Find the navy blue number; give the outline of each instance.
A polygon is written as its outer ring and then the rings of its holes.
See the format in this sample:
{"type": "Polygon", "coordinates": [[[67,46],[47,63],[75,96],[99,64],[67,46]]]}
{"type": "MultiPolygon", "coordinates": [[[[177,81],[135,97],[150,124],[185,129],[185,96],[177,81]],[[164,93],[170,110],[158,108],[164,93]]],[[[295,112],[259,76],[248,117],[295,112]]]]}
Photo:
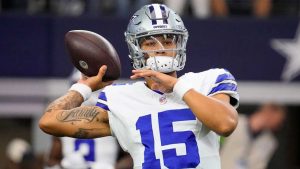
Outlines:
{"type": "MultiPolygon", "coordinates": [[[[195,136],[192,131],[183,131],[173,132],[173,122],[193,120],[197,119],[189,109],[180,109],[178,110],[171,110],[163,112],[158,113],[159,129],[160,130],[161,146],[164,146],[172,144],[176,144],[185,143],[186,155],[177,155],[175,149],[170,149],[162,150],[163,157],[165,166],[172,169],[181,168],[193,168],[197,167],[200,162],[200,156],[199,158],[198,148],[195,136]]],[[[154,148],[154,137],[153,135],[151,115],[147,115],[139,118],[136,124],[137,129],[140,131],[142,142],[145,148],[144,155],[144,159],[143,168],[160,168],[160,161],[155,157],[154,148]]]]}
{"type": "Polygon", "coordinates": [[[88,146],[89,148],[89,153],[84,155],[85,160],[88,161],[95,161],[95,141],[92,139],[76,139],[75,142],[75,151],[77,151],[81,148],[79,147],[84,144],[88,146]]]}
{"type": "Polygon", "coordinates": [[[144,158],[143,169],[146,168],[151,168],[156,169],[160,168],[160,163],[159,159],[156,159],[154,149],[154,139],[151,122],[152,122],[151,117],[151,115],[147,115],[147,116],[140,117],[136,123],[136,128],[140,131],[142,142],[145,148],[144,154],[144,158]]]}

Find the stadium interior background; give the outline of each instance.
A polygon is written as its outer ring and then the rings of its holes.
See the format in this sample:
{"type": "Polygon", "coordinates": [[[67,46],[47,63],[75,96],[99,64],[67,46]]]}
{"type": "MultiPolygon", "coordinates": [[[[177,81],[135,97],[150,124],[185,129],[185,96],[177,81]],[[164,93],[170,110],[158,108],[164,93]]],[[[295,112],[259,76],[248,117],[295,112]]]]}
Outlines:
{"type": "MultiPolygon", "coordinates": [[[[118,52],[122,63],[122,76],[120,82],[126,82],[130,74],[131,66],[128,57],[127,45],[124,40],[124,33],[128,21],[133,11],[127,9],[127,15],[119,14],[117,1],[103,0],[102,5],[99,9],[87,9],[88,5],[82,0],[66,1],[58,0],[53,4],[46,0],[0,0],[0,136],[0,169],[4,168],[6,161],[6,149],[9,141],[15,138],[23,138],[31,144],[36,155],[41,158],[49,150],[50,137],[40,131],[37,124],[42,113],[48,103],[65,92],[69,86],[68,77],[72,70],[72,66],[64,47],[64,35],[68,30],[81,29],[93,31],[104,36],[114,45],[118,52]]],[[[240,105],[238,109],[240,114],[250,114],[261,104],[268,101],[280,102],[288,107],[288,116],[284,127],[277,135],[280,145],[267,167],[271,169],[281,168],[300,168],[300,77],[300,2],[296,0],[270,0],[273,4],[268,13],[262,16],[254,15],[248,1],[228,0],[227,5],[231,5],[226,14],[219,16],[212,15],[201,18],[194,16],[191,5],[186,5],[182,16],[190,35],[187,50],[187,62],[184,72],[205,70],[216,67],[223,67],[231,71],[237,79],[240,95],[240,105]]]]}

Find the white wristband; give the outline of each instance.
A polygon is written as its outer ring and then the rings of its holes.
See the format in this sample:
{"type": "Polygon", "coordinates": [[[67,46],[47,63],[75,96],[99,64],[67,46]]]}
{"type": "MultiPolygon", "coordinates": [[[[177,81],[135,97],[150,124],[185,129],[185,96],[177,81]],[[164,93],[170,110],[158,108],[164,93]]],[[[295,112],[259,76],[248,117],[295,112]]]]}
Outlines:
{"type": "Polygon", "coordinates": [[[178,80],[174,86],[173,88],[173,92],[181,99],[183,99],[184,94],[188,91],[193,88],[190,84],[186,82],[182,79],[178,79],[178,80]]]}
{"type": "Polygon", "coordinates": [[[73,84],[69,90],[69,91],[71,90],[79,92],[82,96],[85,102],[89,97],[90,97],[92,93],[92,89],[88,86],[84,84],[80,83],[76,83],[74,84],[73,84]]]}

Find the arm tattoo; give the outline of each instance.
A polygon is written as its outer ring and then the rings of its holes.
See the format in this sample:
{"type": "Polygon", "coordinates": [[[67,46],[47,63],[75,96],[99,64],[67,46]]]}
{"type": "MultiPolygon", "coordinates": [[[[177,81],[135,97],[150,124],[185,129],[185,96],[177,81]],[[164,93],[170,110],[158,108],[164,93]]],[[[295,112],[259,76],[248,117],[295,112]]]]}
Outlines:
{"type": "Polygon", "coordinates": [[[85,106],[78,108],[73,108],[75,109],[63,111],[56,116],[57,120],[63,122],[79,121],[84,119],[85,120],[89,121],[87,122],[92,122],[99,113],[99,110],[97,110],[97,107],[89,107],[85,106]]]}
{"type": "Polygon", "coordinates": [[[46,110],[45,114],[49,114],[49,116],[54,123],[58,125],[50,132],[60,135],[65,136],[65,135],[72,136],[76,138],[90,138],[96,134],[96,135],[100,133],[106,136],[109,130],[109,125],[107,112],[101,108],[96,106],[81,106],[83,99],[79,93],[75,91],[69,91],[67,94],[59,98],[51,103],[46,110]],[[59,126],[66,126],[65,131],[59,131],[59,126]]]}
{"type": "Polygon", "coordinates": [[[54,101],[47,107],[46,112],[49,113],[55,109],[69,110],[70,109],[80,106],[82,104],[83,100],[82,96],[78,92],[74,91],[69,91],[67,94],[59,98],[54,101]]]}

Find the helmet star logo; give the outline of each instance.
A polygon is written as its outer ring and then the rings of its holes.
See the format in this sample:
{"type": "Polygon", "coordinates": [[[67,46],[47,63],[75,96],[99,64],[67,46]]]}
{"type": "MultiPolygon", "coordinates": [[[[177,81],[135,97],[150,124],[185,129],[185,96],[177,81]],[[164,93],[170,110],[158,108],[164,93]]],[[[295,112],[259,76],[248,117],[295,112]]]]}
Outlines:
{"type": "Polygon", "coordinates": [[[139,16],[137,15],[133,15],[130,20],[133,21],[134,21],[135,18],[139,16]]]}

